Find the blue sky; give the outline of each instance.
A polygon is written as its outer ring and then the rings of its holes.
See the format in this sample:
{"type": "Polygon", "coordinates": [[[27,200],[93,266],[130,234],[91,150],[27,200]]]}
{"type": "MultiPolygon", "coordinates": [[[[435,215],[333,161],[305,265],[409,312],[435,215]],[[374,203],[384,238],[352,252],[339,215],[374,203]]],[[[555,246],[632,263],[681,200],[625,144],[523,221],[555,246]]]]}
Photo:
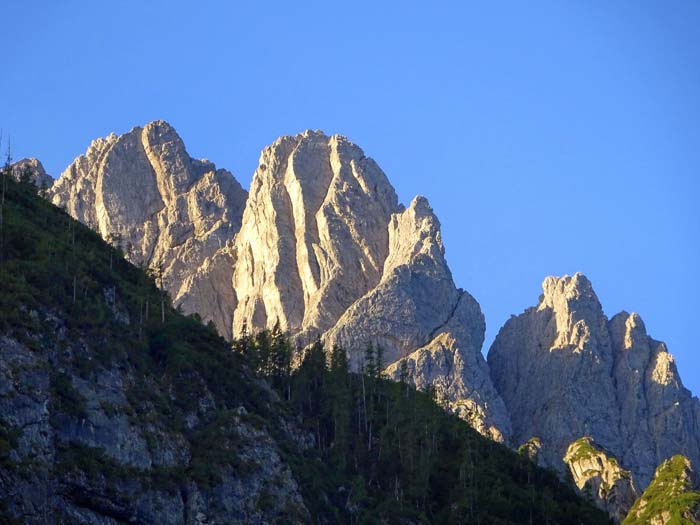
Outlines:
{"type": "Polygon", "coordinates": [[[470,291],[481,304],[487,319],[487,346],[508,317],[537,302],[543,277],[583,271],[589,276],[609,317],[621,309],[640,312],[651,335],[668,343],[687,387],[700,394],[700,350],[696,336],[700,306],[700,70],[700,3],[695,1],[649,2],[584,1],[455,3],[438,2],[186,2],[38,2],[4,2],[0,10],[0,127],[12,137],[15,157],[37,156],[55,177],[95,138],[161,118],[175,125],[193,156],[209,158],[248,185],[261,149],[279,136],[311,128],[346,135],[380,163],[405,203],[419,193],[427,196],[442,222],[447,255],[458,285],[470,291]]]}

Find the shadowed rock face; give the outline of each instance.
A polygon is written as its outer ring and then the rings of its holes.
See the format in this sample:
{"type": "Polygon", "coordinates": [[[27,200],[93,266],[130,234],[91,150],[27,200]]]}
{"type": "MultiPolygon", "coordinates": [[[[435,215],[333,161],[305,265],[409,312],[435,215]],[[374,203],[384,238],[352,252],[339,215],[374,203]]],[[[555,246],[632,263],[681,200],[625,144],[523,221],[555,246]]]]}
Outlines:
{"type": "Polygon", "coordinates": [[[698,402],[683,386],[673,361],[664,344],[649,338],[638,315],[622,312],[608,321],[588,279],[581,274],[559,278],[549,277],[543,283],[543,294],[538,305],[509,320],[500,331],[489,352],[488,359],[494,382],[511,416],[515,442],[522,442],[533,436],[542,438],[542,454],[547,464],[562,471],[562,460],[570,443],[584,436],[589,436],[620,460],[622,466],[632,472],[639,487],[646,487],[657,465],[673,454],[683,453],[695,461],[700,460],[698,402]]]}
{"type": "Polygon", "coordinates": [[[229,172],[217,169],[211,162],[190,158],[182,141],[173,128],[164,121],[156,121],[118,137],[113,134],[93,142],[86,153],[75,159],[49,191],[49,200],[65,209],[74,217],[97,231],[104,239],[121,246],[130,262],[162,271],[164,284],[177,305],[181,305],[186,312],[197,312],[206,320],[213,320],[223,334],[230,338],[232,289],[231,284],[233,257],[229,244],[238,230],[247,194],[229,172]]]}
{"type": "MultiPolygon", "coordinates": [[[[115,361],[91,374],[82,374],[76,366],[78,359],[93,360],[97,349],[81,339],[69,339],[63,320],[43,310],[38,315],[42,320],[41,346],[30,348],[10,336],[0,335],[0,424],[18,429],[16,450],[11,451],[17,467],[0,469],[0,493],[12,514],[22,517],[16,523],[37,524],[41,523],[102,524],[131,523],[153,524],[230,523],[308,523],[309,518],[300,489],[278,443],[264,425],[252,424],[244,407],[231,405],[235,400],[220,397],[196,374],[201,397],[184,419],[185,425],[177,424],[169,411],[164,413],[143,396],[133,396],[134,391],[147,391],[163,399],[174,400],[174,387],[167,392],[128,359],[115,361]],[[189,479],[178,486],[176,472],[185,472],[195,458],[197,441],[192,439],[192,432],[199,428],[206,429],[217,413],[219,418],[217,427],[224,432],[217,446],[246,464],[246,471],[223,464],[214,483],[208,484],[189,479]],[[65,379],[64,387],[80,405],[80,414],[63,412],[56,401],[56,374],[65,379]],[[147,480],[161,472],[168,472],[162,479],[171,479],[175,484],[166,490],[147,480]],[[100,458],[95,475],[85,475],[80,466],[96,457],[100,458]],[[274,485],[275,497],[264,507],[255,504],[274,485]]],[[[289,433],[289,442],[294,444],[295,434],[289,433]]],[[[275,396],[270,392],[270,404],[274,403],[275,396]]]]}

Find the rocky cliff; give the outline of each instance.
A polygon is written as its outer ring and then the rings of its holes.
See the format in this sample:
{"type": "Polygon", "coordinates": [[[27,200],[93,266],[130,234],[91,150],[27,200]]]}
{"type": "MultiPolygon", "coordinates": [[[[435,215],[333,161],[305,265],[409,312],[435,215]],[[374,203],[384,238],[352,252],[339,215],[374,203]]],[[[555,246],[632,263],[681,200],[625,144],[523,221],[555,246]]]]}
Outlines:
{"type": "Polygon", "coordinates": [[[415,385],[422,389],[434,386],[440,399],[481,433],[499,441],[507,441],[510,436],[509,420],[502,402],[491,383],[488,368],[481,354],[485,328],[483,315],[478,304],[469,293],[456,288],[445,260],[439,222],[425,198],[417,196],[406,210],[392,215],[389,225],[389,251],[379,283],[351,305],[325,337],[329,344],[337,343],[350,350],[356,360],[361,358],[366,341],[375,342],[384,348],[388,376],[398,380],[403,368],[415,385]]]}
{"type": "Polygon", "coordinates": [[[15,180],[19,180],[25,177],[38,188],[42,190],[46,190],[51,187],[54,181],[52,177],[47,174],[41,162],[35,158],[25,158],[11,165],[11,174],[15,180]]]}
{"type": "Polygon", "coordinates": [[[278,326],[303,347],[319,338],[345,346],[356,366],[367,343],[383,345],[388,375],[399,374],[399,360],[406,359],[411,380],[422,389],[434,384],[445,402],[482,433],[501,441],[509,439],[510,429],[505,408],[489,378],[488,367],[480,352],[484,335],[484,319],[477,302],[465,291],[457,289],[445,260],[439,223],[425,198],[416,198],[406,210],[398,201],[395,191],[378,165],[345,137],[314,131],[282,137],[263,150],[248,197],[228,172],[216,170],[210,162],[191,159],[176,132],[165,122],[154,122],[119,137],[113,135],[93,142],[86,154],[77,158],[50,190],[50,199],[111,242],[121,244],[132,262],[161,272],[176,305],[212,321],[226,338],[278,326]]]}
{"type": "Polygon", "coordinates": [[[564,457],[564,461],[568,466],[575,485],[583,494],[592,498],[601,509],[606,511],[617,523],[621,522],[626,516],[638,495],[630,472],[622,468],[615,458],[598,448],[589,437],[584,437],[573,442],[568,448],[564,457]]]}
{"type": "Polygon", "coordinates": [[[388,375],[398,377],[401,359],[407,360],[410,379],[421,389],[434,384],[447,404],[482,433],[501,441],[509,439],[510,429],[504,406],[491,382],[487,366],[480,352],[484,336],[484,320],[478,304],[469,294],[456,288],[445,260],[439,222],[424,197],[416,197],[407,209],[398,203],[396,193],[377,164],[346,138],[308,131],[292,137],[283,137],[264,150],[252,183],[241,229],[235,240],[236,259],[234,286],[237,299],[233,330],[235,335],[245,327],[254,331],[279,325],[304,346],[320,335],[329,345],[340,344],[348,351],[352,363],[359,367],[367,343],[382,345],[388,375]]]}
{"type": "Polygon", "coordinates": [[[631,471],[638,486],[642,488],[648,484],[657,465],[672,455],[682,453],[695,462],[700,461],[700,437],[699,402],[683,386],[673,361],[664,344],[649,337],[638,315],[621,312],[608,321],[588,279],[583,274],[545,279],[539,304],[505,323],[489,351],[488,360],[494,382],[505,403],[511,418],[515,442],[523,442],[535,435],[542,439],[542,456],[548,465],[563,470],[562,460],[571,442],[588,435],[617,458],[623,467],[631,471]]]}
{"type": "Polygon", "coordinates": [[[239,228],[247,194],[229,172],[217,169],[212,162],[191,158],[174,129],[167,122],[155,121],[120,136],[113,135],[93,141],[85,154],[78,157],[61,175],[49,192],[49,200],[97,232],[106,240],[122,247],[128,259],[137,265],[150,268],[161,276],[164,285],[178,305],[188,312],[197,312],[206,320],[214,321],[221,333],[229,337],[232,318],[232,250],[228,247],[239,228]]]}
{"type": "Polygon", "coordinates": [[[306,344],[333,326],[351,304],[379,282],[389,247],[387,226],[392,213],[400,210],[396,194],[385,175],[373,160],[365,156],[361,149],[340,135],[329,137],[320,132],[308,131],[298,135],[281,137],[263,151],[251,185],[250,194],[235,245],[238,258],[234,274],[234,287],[237,299],[233,322],[234,334],[238,334],[245,323],[251,329],[273,328],[277,324],[306,344]]]}

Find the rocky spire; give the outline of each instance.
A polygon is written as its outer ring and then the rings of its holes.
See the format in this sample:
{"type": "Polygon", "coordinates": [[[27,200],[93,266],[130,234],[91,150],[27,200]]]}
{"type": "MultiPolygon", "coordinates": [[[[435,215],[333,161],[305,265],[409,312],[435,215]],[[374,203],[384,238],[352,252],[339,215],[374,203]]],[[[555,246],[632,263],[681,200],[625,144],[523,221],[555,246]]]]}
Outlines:
{"type": "Polygon", "coordinates": [[[610,320],[609,327],[615,355],[614,380],[617,387],[617,398],[620,409],[620,427],[623,453],[620,457],[625,464],[634,465],[644,485],[648,483],[660,462],[676,454],[684,454],[695,464],[700,462],[700,420],[697,415],[700,404],[683,385],[677,370],[673,357],[668,351],[665,344],[648,336],[642,319],[635,313],[620,312],[610,320]]]}
{"type": "Polygon", "coordinates": [[[484,319],[478,304],[467,292],[456,288],[445,259],[438,220],[424,197],[416,197],[405,211],[394,214],[389,223],[389,253],[385,261],[380,282],[352,305],[325,337],[328,344],[340,343],[357,363],[367,342],[382,345],[389,377],[399,379],[403,367],[408,372],[409,378],[419,388],[424,389],[431,385],[436,387],[439,398],[480,432],[499,441],[507,441],[510,436],[510,424],[503,403],[491,382],[487,365],[481,353],[485,328],[484,319]]]}
{"type": "Polygon", "coordinates": [[[656,466],[672,454],[684,453],[694,461],[700,460],[698,417],[699,404],[682,385],[671,356],[664,345],[648,337],[639,316],[622,312],[608,321],[587,278],[580,273],[571,277],[548,277],[543,284],[543,294],[538,305],[511,319],[502,327],[489,352],[488,359],[494,383],[505,403],[511,417],[515,442],[523,442],[534,435],[542,439],[542,454],[547,465],[563,470],[562,460],[570,443],[584,436],[589,436],[620,460],[622,466],[632,472],[639,487],[646,487],[656,466]]]}
{"type": "Polygon", "coordinates": [[[31,182],[40,189],[48,189],[54,182],[52,177],[47,174],[41,162],[35,158],[25,158],[11,165],[11,173],[14,179],[19,181],[25,174],[30,182],[31,182]]]}
{"type": "Polygon", "coordinates": [[[113,135],[93,141],[85,154],[77,157],[50,189],[49,198],[53,203],[65,209],[74,217],[97,231],[104,239],[121,246],[130,260],[137,265],[161,269],[164,283],[176,303],[188,312],[197,312],[206,320],[213,320],[223,335],[230,336],[233,291],[231,285],[233,258],[230,243],[239,227],[247,194],[229,172],[216,169],[212,162],[190,158],[179,135],[166,121],[155,121],[120,136],[113,135]]]}

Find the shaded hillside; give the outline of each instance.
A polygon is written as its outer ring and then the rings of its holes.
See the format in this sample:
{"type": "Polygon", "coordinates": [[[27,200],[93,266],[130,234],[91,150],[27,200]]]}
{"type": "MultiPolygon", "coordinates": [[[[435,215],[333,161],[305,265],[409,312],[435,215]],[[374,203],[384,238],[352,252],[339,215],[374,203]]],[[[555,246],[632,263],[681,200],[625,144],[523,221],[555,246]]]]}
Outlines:
{"type": "Polygon", "coordinates": [[[157,523],[608,523],[604,515],[547,472],[504,447],[482,437],[461,420],[447,414],[427,395],[377,377],[381,362],[373,352],[366,354],[365,375],[349,375],[340,352],[333,352],[330,370],[321,346],[315,346],[294,375],[285,366],[292,352],[285,336],[264,332],[253,340],[238,341],[237,352],[209,326],[175,311],[155,280],[127,262],[93,232],[34,194],[34,187],[6,179],[2,215],[0,258],[0,523],[74,523],[78,524],[157,523]]]}

